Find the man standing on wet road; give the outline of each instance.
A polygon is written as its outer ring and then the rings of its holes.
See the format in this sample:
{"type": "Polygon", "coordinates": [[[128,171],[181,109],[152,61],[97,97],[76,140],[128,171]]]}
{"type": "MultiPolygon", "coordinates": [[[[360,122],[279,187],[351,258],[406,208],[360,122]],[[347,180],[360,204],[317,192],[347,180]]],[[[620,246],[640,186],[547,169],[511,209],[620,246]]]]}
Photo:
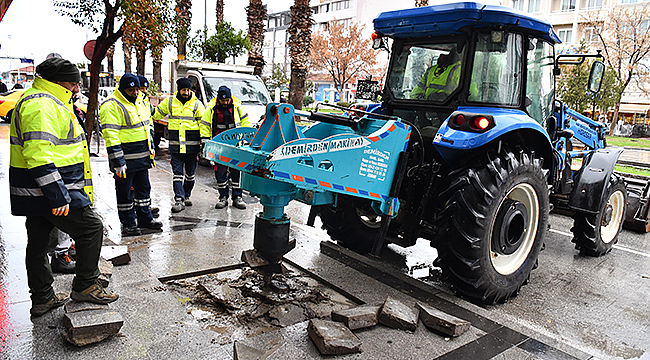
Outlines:
{"type": "Polygon", "coordinates": [[[26,217],[25,227],[27,231],[26,268],[32,303],[31,314],[35,316],[43,315],[51,309],[63,305],[69,296],[66,292],[54,293],[52,286],[53,278],[46,253],[54,248],[55,242],[50,240],[49,233],[55,226],[71,236],[76,243],[77,259],[75,276],[73,281],[71,298],[76,301],[83,301],[105,304],[118,300],[118,294],[106,291],[98,280],[99,272],[98,263],[103,237],[103,225],[101,219],[92,209],[92,184],[88,146],[84,132],[73,112],[72,97],[77,90],[81,79],[78,68],[68,60],[53,57],[36,66],[37,78],[17,103],[10,130],[10,170],[9,174],[11,210],[13,215],[26,217]]]}

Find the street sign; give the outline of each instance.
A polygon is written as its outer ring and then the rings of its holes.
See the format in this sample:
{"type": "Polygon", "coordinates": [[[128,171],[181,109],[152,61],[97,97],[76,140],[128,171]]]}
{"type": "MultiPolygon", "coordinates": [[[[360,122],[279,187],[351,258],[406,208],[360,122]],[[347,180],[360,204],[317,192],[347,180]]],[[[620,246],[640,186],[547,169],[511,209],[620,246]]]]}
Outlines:
{"type": "Polygon", "coordinates": [[[85,44],[83,49],[84,53],[88,60],[92,61],[92,58],[94,51],[95,44],[96,40],[90,40],[85,44]]]}

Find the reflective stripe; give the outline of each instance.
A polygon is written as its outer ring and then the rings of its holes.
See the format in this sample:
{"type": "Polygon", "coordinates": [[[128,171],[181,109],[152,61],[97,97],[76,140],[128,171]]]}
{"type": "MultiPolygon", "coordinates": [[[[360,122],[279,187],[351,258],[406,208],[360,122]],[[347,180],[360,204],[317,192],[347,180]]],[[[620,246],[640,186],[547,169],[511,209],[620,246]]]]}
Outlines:
{"type": "Polygon", "coordinates": [[[20,187],[10,186],[10,195],[25,196],[40,197],[45,196],[40,188],[24,188],[20,187]]]}
{"type": "Polygon", "coordinates": [[[189,141],[185,141],[171,140],[167,142],[170,145],[200,145],[200,140],[196,140],[196,141],[193,140],[189,141]]]}
{"type": "Polygon", "coordinates": [[[194,121],[195,119],[195,117],[191,116],[175,116],[170,115],[169,118],[170,119],[186,120],[190,120],[194,121]]]}
{"type": "Polygon", "coordinates": [[[248,114],[247,113],[242,117],[241,116],[240,120],[244,120],[244,119],[248,118],[248,114]]]}
{"type": "Polygon", "coordinates": [[[200,123],[202,125],[210,126],[212,125],[208,122],[204,120],[201,120],[200,123]]]}
{"type": "Polygon", "coordinates": [[[60,107],[64,108],[66,112],[70,113],[70,110],[57,98],[51,94],[42,92],[42,93],[31,94],[21,99],[16,105],[14,111],[14,124],[16,132],[16,138],[12,140],[12,144],[23,146],[25,140],[44,140],[49,141],[56,145],[60,144],[60,140],[62,144],[73,144],[77,142],[77,138],[73,139],[74,131],[72,120],[72,117],[70,120],[70,128],[68,134],[68,138],[64,140],[61,140],[55,135],[43,132],[28,132],[31,133],[40,133],[42,137],[37,137],[26,139],[27,133],[23,135],[20,128],[20,110],[24,102],[30,100],[37,98],[45,97],[51,100],[60,107]]]}
{"type": "Polygon", "coordinates": [[[134,153],[130,154],[126,154],[124,155],[124,159],[128,160],[141,159],[139,158],[149,157],[150,155],[150,154],[147,150],[147,152],[134,153]]]}
{"type": "Polygon", "coordinates": [[[195,181],[195,175],[185,175],[184,180],[187,181],[193,181],[191,182],[195,181]]]}
{"type": "Polygon", "coordinates": [[[53,172],[45,175],[34,179],[39,186],[44,186],[62,179],[61,178],[60,174],[57,170],[53,172]]]}
{"type": "Polygon", "coordinates": [[[224,124],[220,123],[216,125],[217,130],[218,129],[229,129],[237,127],[235,123],[224,124]]]}
{"type": "Polygon", "coordinates": [[[145,199],[134,199],[134,202],[135,206],[141,207],[145,207],[150,205],[151,203],[151,199],[149,198],[145,199]]]}
{"type": "Polygon", "coordinates": [[[125,204],[119,204],[119,202],[117,206],[119,212],[120,211],[129,211],[133,209],[134,205],[133,203],[125,204]]]}
{"type": "Polygon", "coordinates": [[[430,89],[441,90],[451,89],[452,85],[453,77],[453,75],[456,70],[460,65],[458,63],[452,67],[449,72],[446,79],[445,84],[440,84],[432,83],[428,85],[429,90],[430,89]]]}
{"type": "MultiPolygon", "coordinates": [[[[31,131],[23,134],[23,141],[34,140],[42,140],[50,142],[54,145],[71,145],[80,143],[84,141],[84,137],[81,135],[72,138],[70,132],[67,139],[60,139],[56,136],[52,134],[46,132],[38,131],[31,131]]],[[[71,127],[71,131],[75,130],[71,127]]],[[[24,143],[18,144],[23,145],[24,143]]],[[[73,124],[70,125],[74,126],[73,124]]]]}
{"type": "Polygon", "coordinates": [[[180,141],[176,140],[171,140],[167,142],[169,143],[167,144],[172,145],[180,145],[180,141]]]}
{"type": "Polygon", "coordinates": [[[85,183],[86,183],[85,179],[84,179],[71,184],[66,184],[65,187],[69,190],[83,190],[86,185],[85,183]]]}
{"type": "Polygon", "coordinates": [[[88,187],[88,186],[92,187],[93,186],[92,179],[88,178],[89,179],[84,179],[84,185],[88,187]]]}
{"type": "Polygon", "coordinates": [[[168,114],[170,117],[170,119],[172,115],[172,111],[173,99],[174,99],[173,95],[168,98],[168,106],[169,110],[168,114]]]}
{"type": "Polygon", "coordinates": [[[173,175],[173,181],[183,181],[184,177],[184,175],[180,174],[182,175],[173,175]]]}
{"type": "Polygon", "coordinates": [[[143,127],[148,125],[148,122],[139,122],[139,123],[131,125],[122,126],[115,124],[102,124],[102,128],[112,129],[114,130],[129,129],[133,129],[143,127]]]}
{"type": "Polygon", "coordinates": [[[117,103],[123,112],[125,120],[127,124],[127,127],[132,126],[132,124],[129,113],[125,106],[119,101],[115,98],[109,98],[104,101],[100,106],[100,107],[107,103],[112,101],[113,102],[117,103]]]}
{"type": "Polygon", "coordinates": [[[124,153],[121,149],[120,151],[114,152],[108,154],[109,159],[114,159],[125,156],[124,155],[124,153]]]}

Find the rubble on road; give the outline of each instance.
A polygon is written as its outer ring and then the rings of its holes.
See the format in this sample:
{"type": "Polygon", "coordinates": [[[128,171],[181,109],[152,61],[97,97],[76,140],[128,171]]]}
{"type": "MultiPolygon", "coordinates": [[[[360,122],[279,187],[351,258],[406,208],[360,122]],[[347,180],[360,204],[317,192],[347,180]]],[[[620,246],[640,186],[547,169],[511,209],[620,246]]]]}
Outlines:
{"type": "Polygon", "coordinates": [[[102,246],[100,256],[106,260],[110,262],[115,266],[124,265],[129,263],[131,259],[129,249],[128,251],[128,246],[124,245],[118,246],[102,246]]]}
{"type": "Polygon", "coordinates": [[[383,305],[378,318],[379,323],[393,328],[412,331],[416,330],[418,322],[418,313],[401,302],[391,297],[387,297],[387,298],[383,305]]]}
{"type": "Polygon", "coordinates": [[[438,310],[430,306],[418,302],[417,305],[420,310],[419,317],[426,326],[431,329],[451,337],[456,337],[461,335],[467,331],[471,326],[470,322],[461,319],[438,310]]]}
{"type": "Polygon", "coordinates": [[[311,319],[307,329],[309,336],[317,347],[321,354],[328,355],[338,355],[361,352],[361,340],[345,326],[341,323],[332,321],[316,319],[311,319]]]}
{"type": "Polygon", "coordinates": [[[380,306],[365,305],[353,308],[336,311],[331,313],[332,320],[335,321],[344,323],[350,330],[354,330],[358,329],[371,327],[377,325],[378,321],[378,315],[381,308],[380,306]]]}
{"type": "Polygon", "coordinates": [[[65,339],[69,342],[79,347],[99,342],[118,333],[123,325],[123,320],[121,315],[117,312],[110,309],[108,305],[99,305],[90,303],[69,301],[65,306],[65,312],[63,322],[65,328],[63,334],[65,339]]]}

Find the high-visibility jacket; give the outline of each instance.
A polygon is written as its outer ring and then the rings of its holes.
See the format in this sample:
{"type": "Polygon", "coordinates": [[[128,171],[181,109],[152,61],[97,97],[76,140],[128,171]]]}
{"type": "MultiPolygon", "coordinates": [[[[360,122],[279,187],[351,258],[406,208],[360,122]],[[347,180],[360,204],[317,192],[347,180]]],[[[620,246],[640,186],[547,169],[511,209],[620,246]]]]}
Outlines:
{"type": "Polygon", "coordinates": [[[249,117],[247,113],[243,108],[240,100],[235,97],[232,97],[233,105],[233,121],[230,123],[219,123],[214,119],[215,111],[214,109],[217,104],[217,98],[215,97],[209,102],[200,124],[201,137],[206,138],[211,138],[221,132],[237,127],[250,127],[251,125],[249,117]]]}
{"type": "Polygon", "coordinates": [[[38,216],[51,214],[51,210],[68,204],[72,210],[92,205],[92,184],[89,152],[84,130],[75,117],[71,100],[72,92],[57,84],[38,77],[31,88],[26,91],[16,104],[10,127],[10,170],[9,174],[11,209],[13,215],[38,216]]]}
{"type": "Polygon", "coordinates": [[[199,124],[204,112],[204,106],[192,92],[192,98],[183,104],[177,97],[178,91],[175,94],[164,99],[158,106],[153,116],[154,120],[160,120],[168,115],[169,151],[172,153],[180,153],[195,154],[199,152],[200,148],[200,135],[199,124]]]}
{"type": "Polygon", "coordinates": [[[136,104],[129,102],[117,88],[100,106],[100,119],[103,136],[107,149],[110,168],[114,169],[126,165],[128,170],[136,171],[151,168],[151,150],[153,146],[151,135],[150,112],[143,102],[136,100],[136,104]]]}
{"type": "Polygon", "coordinates": [[[410,96],[411,99],[422,98],[434,100],[442,100],[440,96],[444,97],[452,92],[458,87],[460,75],[461,61],[456,61],[458,62],[449,65],[443,69],[436,65],[430,68],[413,90],[411,91],[410,96]]]}

